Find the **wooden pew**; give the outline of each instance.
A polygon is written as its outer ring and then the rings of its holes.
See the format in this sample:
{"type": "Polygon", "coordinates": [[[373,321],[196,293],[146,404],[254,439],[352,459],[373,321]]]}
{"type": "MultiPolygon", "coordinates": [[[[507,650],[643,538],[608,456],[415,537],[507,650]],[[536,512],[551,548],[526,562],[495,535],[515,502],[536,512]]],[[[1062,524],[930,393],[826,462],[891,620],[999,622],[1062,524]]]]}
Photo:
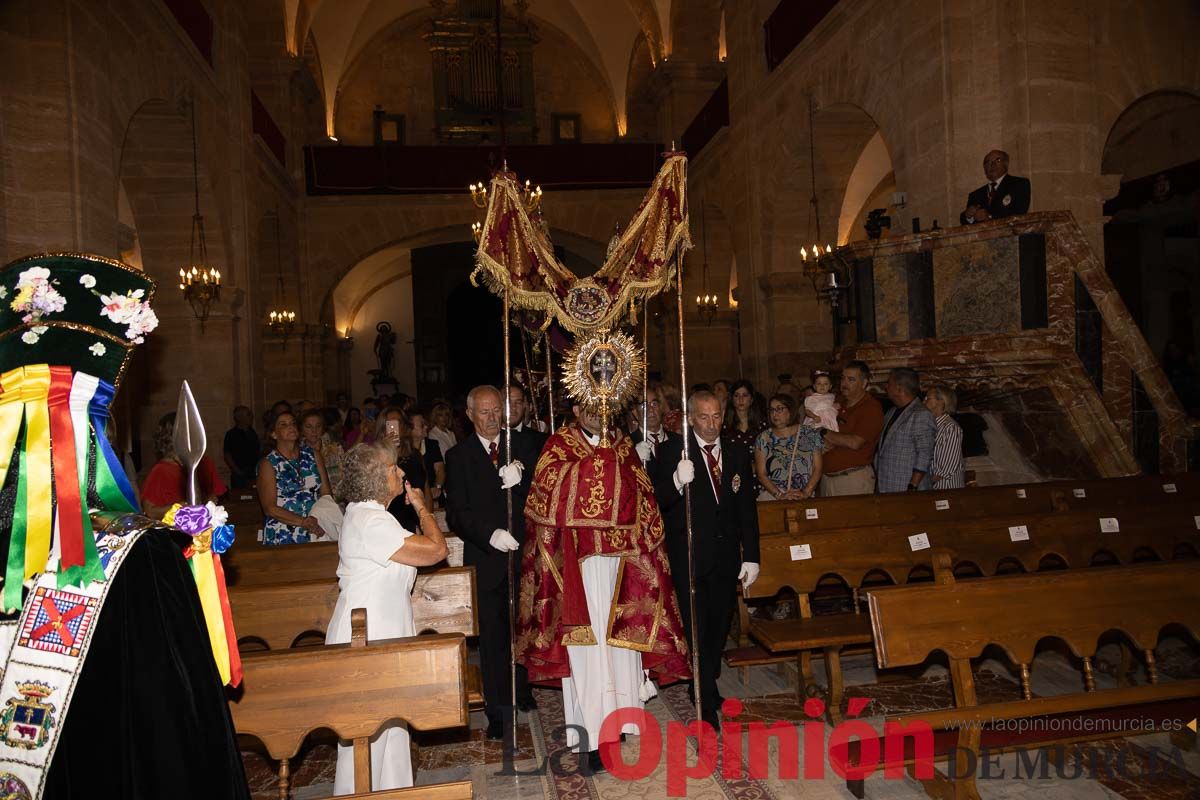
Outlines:
{"type": "Polygon", "coordinates": [[[1184,505],[1149,510],[1135,509],[1117,519],[1118,532],[1102,533],[1100,518],[1090,511],[986,518],[936,526],[916,523],[808,533],[804,535],[776,534],[760,539],[761,567],[759,578],[745,594],[748,599],[769,599],[788,588],[798,596],[800,619],[745,621],[752,638],[763,646],[759,649],[736,649],[726,654],[727,664],[738,667],[798,659],[801,692],[816,690],[812,664],[813,650],[822,650],[829,679],[829,715],[839,722],[844,688],[839,657],[844,647],[869,647],[872,640],[867,618],[859,612],[858,592],[868,577],[894,584],[907,583],[917,570],[932,576],[934,553],[945,553],[950,569],[991,576],[1008,566],[1031,573],[1046,566],[1087,567],[1099,560],[1132,563],[1139,560],[1197,557],[1200,541],[1192,514],[1198,507],[1184,505]],[[839,578],[851,589],[853,613],[813,616],[810,594],[827,578],[839,578]],[[925,535],[928,548],[914,550],[909,537],[925,535]]]}
{"type": "Polygon", "coordinates": [[[356,797],[388,800],[420,797],[471,798],[471,783],[370,793],[369,740],[384,723],[400,718],[415,730],[435,730],[468,725],[466,686],[466,642],[461,633],[366,642],[366,615],[363,609],[353,611],[353,638],[351,644],[246,654],[243,658],[244,688],[241,698],[229,705],[237,732],[259,738],[271,757],[280,761],[280,799],[287,800],[290,762],[311,730],[329,728],[342,739],[354,741],[356,797]]]}
{"type": "MultiPolygon", "coordinates": [[[[1134,735],[1138,730],[1075,726],[1073,735],[1035,729],[1019,735],[988,724],[1001,720],[1044,718],[1053,715],[1095,720],[1119,708],[1124,720],[1191,719],[1200,709],[1200,679],[1159,682],[1154,655],[1160,632],[1168,625],[1182,626],[1194,637],[1200,635],[1200,562],[1192,561],[1080,571],[1065,571],[957,582],[944,569],[939,583],[873,589],[866,591],[878,664],[883,669],[923,664],[935,650],[948,656],[955,701],[954,708],[903,714],[887,721],[904,725],[922,723],[943,734],[934,736],[934,756],[955,760],[955,781],[938,772],[922,782],[929,796],[944,798],[979,798],[968,762],[986,746],[991,753],[1055,743],[1134,735]],[[1030,686],[1030,666],[1040,640],[1057,636],[1082,663],[1079,692],[1048,697],[1033,697],[1030,686]],[[1102,637],[1115,629],[1143,655],[1149,683],[1097,691],[1091,663],[1102,637]],[[979,702],[969,662],[990,645],[999,646],[1020,670],[1022,699],[990,703],[979,702]]],[[[830,754],[855,764],[861,748],[853,745],[830,754]]],[[[856,797],[863,797],[862,781],[847,781],[856,797]]],[[[1057,725],[1055,731],[1073,730],[1071,726],[1057,725]]],[[[911,755],[906,763],[915,774],[911,755]]]]}
{"type": "MultiPolygon", "coordinates": [[[[228,594],[239,645],[252,642],[261,643],[271,650],[286,650],[307,634],[324,637],[339,595],[338,580],[322,580],[232,587],[228,594]]],[[[457,633],[470,637],[478,636],[477,599],[474,567],[448,567],[418,574],[411,599],[415,628],[418,635],[430,632],[444,634],[457,633]]],[[[483,706],[481,678],[476,665],[467,665],[468,701],[472,710],[483,706]]]]}
{"type": "MultiPolygon", "coordinates": [[[[319,580],[232,587],[228,593],[233,618],[240,642],[254,640],[273,650],[290,648],[305,634],[325,634],[339,594],[337,578],[319,580]]],[[[466,636],[478,636],[475,567],[448,567],[418,574],[411,599],[415,626],[418,633],[460,633],[466,636]]]]}
{"type": "Polygon", "coordinates": [[[1059,481],[1049,484],[1058,495],[1059,502],[1066,509],[1074,511],[1091,511],[1097,513],[1117,513],[1135,507],[1193,504],[1200,495],[1200,473],[1183,473],[1172,475],[1155,475],[1085,481],[1059,481]]]}
{"type": "MultiPolygon", "coordinates": [[[[337,542],[321,542],[268,546],[253,541],[251,537],[242,538],[240,533],[238,541],[221,556],[228,586],[247,586],[327,579],[336,575],[338,560],[337,542]]],[[[447,533],[446,540],[450,555],[447,559],[451,566],[461,566],[462,554],[462,541],[457,537],[447,533]]]]}
{"type": "Polygon", "coordinates": [[[328,579],[336,575],[338,560],[337,542],[323,542],[269,546],[264,546],[251,540],[243,541],[239,540],[221,556],[228,586],[245,586],[328,579]]]}
{"type": "Polygon", "coordinates": [[[760,535],[778,532],[824,531],[855,527],[929,521],[945,522],[972,519],[1017,511],[1033,514],[1048,513],[1056,509],[1054,484],[1041,483],[926,492],[817,498],[801,501],[775,501],[758,503],[760,535]]]}

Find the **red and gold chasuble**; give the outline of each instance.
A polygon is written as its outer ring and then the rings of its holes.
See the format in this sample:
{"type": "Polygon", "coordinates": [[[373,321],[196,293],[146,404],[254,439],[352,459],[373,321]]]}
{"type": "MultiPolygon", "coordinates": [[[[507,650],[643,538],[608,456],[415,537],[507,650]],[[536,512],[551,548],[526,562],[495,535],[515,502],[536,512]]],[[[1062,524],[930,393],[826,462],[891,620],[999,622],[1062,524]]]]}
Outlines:
{"type": "Polygon", "coordinates": [[[567,646],[595,644],[580,569],[583,560],[594,555],[621,557],[607,630],[607,644],[642,652],[643,668],[651,670],[661,685],[689,678],[688,651],[663,540],[664,529],[651,484],[629,438],[621,434],[612,447],[592,447],[576,426],[563,427],[546,442],[535,470],[525,510],[527,534],[523,555],[516,656],[528,669],[530,682],[553,683],[570,674],[567,646]]]}

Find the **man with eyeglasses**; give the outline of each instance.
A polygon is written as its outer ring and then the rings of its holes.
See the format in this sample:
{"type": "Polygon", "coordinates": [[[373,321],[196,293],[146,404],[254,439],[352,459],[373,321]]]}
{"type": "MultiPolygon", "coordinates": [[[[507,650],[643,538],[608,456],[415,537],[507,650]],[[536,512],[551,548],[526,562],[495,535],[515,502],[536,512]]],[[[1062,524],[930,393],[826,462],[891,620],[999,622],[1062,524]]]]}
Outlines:
{"type": "Polygon", "coordinates": [[[1005,151],[993,150],[984,157],[983,164],[987,183],[970,193],[966,208],[960,215],[960,223],[964,225],[1028,213],[1030,204],[1031,185],[1028,179],[1008,174],[1009,156],[1005,151]]]}
{"type": "Polygon", "coordinates": [[[631,432],[630,437],[636,444],[636,450],[644,465],[649,469],[650,462],[655,459],[662,446],[669,442],[682,441],[682,436],[667,430],[662,423],[662,415],[666,408],[666,402],[659,384],[650,382],[647,389],[647,396],[644,404],[635,406],[636,421],[641,425],[643,405],[645,410],[645,420],[648,436],[640,429],[631,432]]]}
{"type": "Polygon", "coordinates": [[[691,638],[688,578],[687,506],[683,489],[691,483],[692,528],[695,565],[695,592],[698,642],[693,643],[699,656],[699,680],[703,720],[719,730],[719,712],[723,701],[717,688],[722,656],[736,602],[738,582],[748,588],[758,577],[760,564],[758,516],[752,485],[753,469],[749,452],[741,447],[723,448],[721,433],[723,420],[719,400],[709,391],[697,391],[688,398],[687,407],[691,428],[688,458],[684,456],[682,436],[663,445],[651,469],[656,498],[665,521],[667,551],[687,637],[691,638]]]}

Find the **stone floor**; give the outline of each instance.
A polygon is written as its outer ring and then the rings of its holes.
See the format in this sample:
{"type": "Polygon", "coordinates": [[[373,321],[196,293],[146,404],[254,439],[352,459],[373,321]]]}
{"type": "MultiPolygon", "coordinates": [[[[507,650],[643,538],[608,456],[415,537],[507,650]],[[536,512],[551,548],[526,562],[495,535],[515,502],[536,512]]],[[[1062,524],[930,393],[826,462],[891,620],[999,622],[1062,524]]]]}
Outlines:
{"type": "MultiPolygon", "coordinates": [[[[501,744],[484,739],[482,714],[472,714],[470,729],[414,735],[417,785],[471,779],[477,799],[615,800],[668,797],[666,760],[685,754],[670,725],[695,718],[684,686],[664,689],[646,708],[667,733],[662,742],[663,756],[648,777],[623,781],[610,774],[584,775],[555,732],[562,723],[561,692],[538,689],[539,709],[534,715],[520,715],[516,756],[506,763],[501,744]],[[560,766],[539,775],[538,765],[546,762],[560,766]]],[[[1050,766],[1046,777],[1030,778],[1013,753],[989,764],[990,779],[977,781],[981,796],[988,799],[1049,798],[1072,800],[1103,798],[1194,800],[1200,797],[1200,749],[1176,750],[1166,732],[1070,745],[1062,767],[1050,766]]],[[[946,668],[936,664],[905,673],[877,675],[870,655],[847,657],[844,666],[849,695],[869,700],[860,717],[878,729],[883,715],[951,706],[953,697],[946,668]]],[[[770,747],[767,777],[759,780],[721,774],[687,780],[681,787],[688,798],[737,799],[852,798],[824,755],[822,777],[793,779],[781,775],[778,749],[770,747]]],[[[738,723],[810,722],[794,691],[794,670],[789,666],[726,670],[720,681],[723,695],[743,701],[738,723]]],[[[314,732],[292,767],[293,797],[299,800],[331,796],[335,745],[327,731],[314,732]]],[[[1037,696],[1080,691],[1081,677],[1069,654],[1051,648],[1039,653],[1032,666],[1032,689],[1037,696]]],[[[976,680],[981,702],[1021,698],[1019,683],[1003,660],[986,659],[977,665],[976,680]]],[[[1195,647],[1168,640],[1158,649],[1161,680],[1200,676],[1200,658],[1195,647]]],[[[246,741],[244,759],[254,798],[273,800],[278,797],[277,766],[256,751],[256,742],[246,741]]],[[[866,780],[866,796],[885,800],[926,797],[920,783],[909,778],[887,778],[878,773],[866,780]]],[[[1098,689],[1115,685],[1117,647],[1102,648],[1095,661],[1098,689]]],[[[635,764],[642,745],[654,746],[643,737],[631,736],[621,748],[625,764],[635,764]]],[[[694,745],[685,745],[687,764],[695,763],[694,745]]],[[[833,728],[824,723],[826,742],[833,728]]],[[[818,679],[825,679],[818,661],[818,679]]]]}

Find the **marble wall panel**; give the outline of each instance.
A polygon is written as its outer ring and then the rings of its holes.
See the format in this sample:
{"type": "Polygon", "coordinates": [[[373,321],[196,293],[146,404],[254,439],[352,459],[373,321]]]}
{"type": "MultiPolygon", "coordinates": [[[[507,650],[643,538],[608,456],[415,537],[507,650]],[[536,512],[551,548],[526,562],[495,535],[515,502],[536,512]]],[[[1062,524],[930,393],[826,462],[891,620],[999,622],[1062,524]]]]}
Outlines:
{"type": "Polygon", "coordinates": [[[934,293],[937,336],[948,337],[982,333],[1013,332],[1020,330],[1020,307],[1019,250],[1017,237],[1012,236],[988,241],[966,242],[957,246],[934,249],[934,293]]]}
{"type": "Polygon", "coordinates": [[[876,330],[878,342],[895,342],[909,340],[908,288],[907,258],[903,252],[890,255],[877,256],[874,261],[876,330]]]}

